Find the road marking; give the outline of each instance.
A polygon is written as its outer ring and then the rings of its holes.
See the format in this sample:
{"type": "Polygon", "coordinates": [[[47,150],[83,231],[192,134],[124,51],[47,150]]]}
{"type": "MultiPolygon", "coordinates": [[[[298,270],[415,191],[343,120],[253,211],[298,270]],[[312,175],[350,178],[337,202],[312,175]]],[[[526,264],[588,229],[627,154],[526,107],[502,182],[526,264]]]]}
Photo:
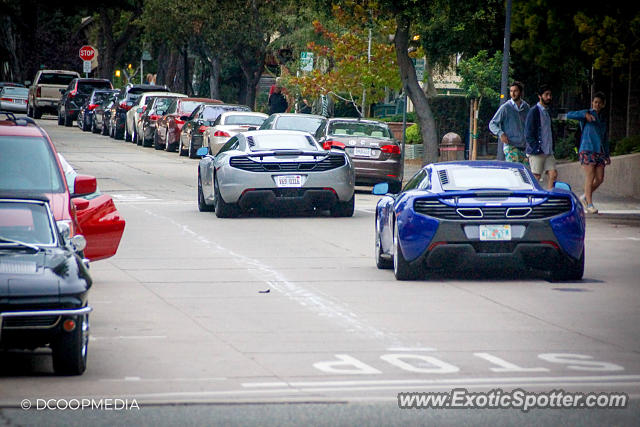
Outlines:
{"type": "Polygon", "coordinates": [[[95,336],[91,335],[90,338],[91,341],[108,340],[131,339],[165,339],[168,337],[166,336],[143,336],[145,335],[139,336],[95,336]]]}
{"type": "Polygon", "coordinates": [[[409,347],[389,347],[391,348],[387,348],[387,351],[395,352],[402,351],[408,351],[406,352],[415,351],[428,351],[426,352],[436,351],[436,349],[431,347],[415,347],[417,348],[409,347]]]}

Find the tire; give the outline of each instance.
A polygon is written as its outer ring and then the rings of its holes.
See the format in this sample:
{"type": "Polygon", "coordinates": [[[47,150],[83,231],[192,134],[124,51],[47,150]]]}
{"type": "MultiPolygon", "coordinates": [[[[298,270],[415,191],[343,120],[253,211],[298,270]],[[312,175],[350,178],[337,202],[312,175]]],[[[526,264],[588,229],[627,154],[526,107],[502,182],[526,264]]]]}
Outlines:
{"type": "Polygon", "coordinates": [[[81,375],[86,369],[89,338],[89,321],[88,314],[76,317],[76,328],[71,332],[61,332],[61,335],[54,340],[51,345],[52,349],[52,358],[54,370],[58,375],[81,375]]]}
{"type": "Polygon", "coordinates": [[[376,214],[375,225],[375,249],[376,265],[378,269],[393,269],[393,259],[389,258],[385,258],[382,256],[382,252],[380,232],[378,218],[376,214]]]}
{"type": "Polygon", "coordinates": [[[131,138],[127,128],[126,121],[125,124],[123,134],[123,140],[126,142],[131,142],[131,138]]]}
{"type": "Polygon", "coordinates": [[[218,218],[230,218],[237,217],[239,213],[239,209],[236,204],[226,203],[222,198],[219,191],[218,185],[217,176],[214,179],[214,205],[215,213],[218,218]]]}
{"type": "Polygon", "coordinates": [[[60,111],[58,111],[58,116],[57,121],[58,125],[62,126],[63,124],[64,126],[64,120],[62,116],[60,111]]]}
{"type": "Polygon", "coordinates": [[[86,123],[84,116],[83,116],[82,120],[81,124],[82,123],[81,127],[82,131],[86,132],[90,130],[89,126],[86,123]]]}
{"type": "Polygon", "coordinates": [[[189,144],[188,151],[187,149],[188,157],[195,160],[196,156],[197,158],[196,153],[193,147],[192,141],[190,138],[189,144]]]}
{"type": "Polygon", "coordinates": [[[181,156],[185,156],[186,154],[182,147],[181,138],[179,138],[177,147],[177,151],[180,157],[181,156]]]}
{"type": "Polygon", "coordinates": [[[33,118],[38,119],[40,119],[42,116],[42,111],[40,111],[35,105],[33,108],[33,118]]]}
{"type": "Polygon", "coordinates": [[[331,216],[336,217],[352,217],[354,213],[355,197],[355,192],[350,200],[346,202],[342,202],[338,201],[330,210],[331,216]]]}
{"type": "Polygon", "coordinates": [[[207,205],[204,198],[201,181],[200,174],[198,171],[198,208],[200,212],[211,212],[215,210],[215,206],[207,205]]]}
{"type": "Polygon", "coordinates": [[[73,123],[73,121],[70,116],[65,113],[64,116],[64,126],[67,127],[71,127],[73,123]]]}
{"type": "Polygon", "coordinates": [[[162,150],[164,147],[159,143],[159,139],[157,129],[154,133],[153,140],[153,146],[155,150],[162,150]]]}
{"type": "Polygon", "coordinates": [[[104,120],[103,118],[103,121],[100,133],[102,134],[100,135],[108,136],[108,129],[104,120]]]}
{"type": "Polygon", "coordinates": [[[393,244],[394,251],[393,260],[393,266],[394,274],[397,280],[414,280],[421,277],[423,274],[423,270],[419,265],[411,266],[405,259],[402,253],[402,250],[399,244],[398,234],[397,221],[394,221],[393,244]]]}
{"type": "Polygon", "coordinates": [[[91,122],[91,132],[95,134],[99,133],[98,132],[98,129],[96,125],[95,118],[96,117],[94,117],[91,122]]]}
{"type": "Polygon", "coordinates": [[[580,257],[577,261],[572,259],[568,259],[564,262],[559,263],[558,268],[551,272],[553,282],[554,281],[575,281],[582,280],[584,274],[585,252],[584,247],[580,257]]]}

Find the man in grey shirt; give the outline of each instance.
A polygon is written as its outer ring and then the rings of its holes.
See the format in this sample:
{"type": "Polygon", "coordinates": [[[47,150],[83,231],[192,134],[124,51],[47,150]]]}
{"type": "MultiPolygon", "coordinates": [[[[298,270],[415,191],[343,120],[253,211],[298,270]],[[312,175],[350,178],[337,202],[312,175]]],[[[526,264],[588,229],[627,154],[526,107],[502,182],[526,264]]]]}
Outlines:
{"type": "Polygon", "coordinates": [[[553,188],[557,177],[556,164],[556,160],[554,156],[554,138],[549,110],[552,100],[552,93],[550,88],[546,85],[542,85],[538,91],[539,102],[529,110],[525,123],[526,153],[530,161],[531,171],[538,180],[546,170],[548,177],[548,190],[553,188]]]}
{"type": "Polygon", "coordinates": [[[510,86],[510,100],[501,105],[489,123],[489,128],[492,133],[498,137],[503,144],[503,149],[506,161],[522,163],[528,165],[529,163],[525,153],[526,143],[524,132],[524,127],[527,114],[530,108],[527,102],[522,99],[523,91],[523,84],[515,80],[510,86]]]}

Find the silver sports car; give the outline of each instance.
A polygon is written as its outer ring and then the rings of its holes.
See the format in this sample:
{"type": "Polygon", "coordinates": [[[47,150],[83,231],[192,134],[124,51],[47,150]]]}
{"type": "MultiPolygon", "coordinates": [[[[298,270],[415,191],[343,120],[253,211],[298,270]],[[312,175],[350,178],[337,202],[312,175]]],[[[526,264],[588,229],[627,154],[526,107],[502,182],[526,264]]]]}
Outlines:
{"type": "Polygon", "coordinates": [[[229,139],[216,156],[211,155],[209,147],[203,147],[197,151],[201,158],[198,170],[198,205],[200,211],[215,211],[217,218],[235,217],[243,210],[266,206],[285,204],[308,208],[329,209],[332,216],[343,217],[352,216],[354,211],[354,194],[355,174],[353,164],[344,150],[336,149],[325,151],[309,133],[298,131],[272,130],[260,130],[241,133],[229,139]]]}

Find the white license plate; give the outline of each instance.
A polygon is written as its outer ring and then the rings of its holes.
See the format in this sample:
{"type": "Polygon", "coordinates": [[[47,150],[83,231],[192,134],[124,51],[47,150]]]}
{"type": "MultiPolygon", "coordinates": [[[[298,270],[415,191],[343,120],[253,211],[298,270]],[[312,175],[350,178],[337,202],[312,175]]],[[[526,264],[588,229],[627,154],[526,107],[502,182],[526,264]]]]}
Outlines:
{"type": "Polygon", "coordinates": [[[370,157],[371,155],[371,148],[359,147],[354,147],[354,154],[355,156],[359,156],[370,157]]]}
{"type": "Polygon", "coordinates": [[[479,225],[479,239],[482,241],[506,241],[511,240],[511,229],[510,225],[479,225]]]}
{"type": "Polygon", "coordinates": [[[283,175],[274,177],[275,181],[277,187],[302,187],[302,175],[283,175]]]}

